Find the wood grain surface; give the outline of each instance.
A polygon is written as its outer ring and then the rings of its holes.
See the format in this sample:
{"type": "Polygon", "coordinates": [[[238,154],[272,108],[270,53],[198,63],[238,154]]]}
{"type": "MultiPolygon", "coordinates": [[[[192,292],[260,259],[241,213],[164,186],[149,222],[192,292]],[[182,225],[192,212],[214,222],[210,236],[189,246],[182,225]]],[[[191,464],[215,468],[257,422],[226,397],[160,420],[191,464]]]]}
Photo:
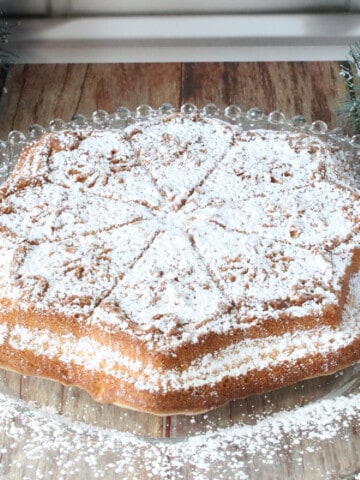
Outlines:
{"type": "MultiPolygon", "coordinates": [[[[11,130],[26,131],[31,124],[47,125],[52,119],[61,118],[67,121],[76,113],[89,115],[96,110],[101,109],[111,112],[121,105],[133,109],[142,104],[148,104],[155,108],[166,102],[178,107],[183,103],[190,102],[200,107],[212,102],[221,107],[235,103],[244,110],[257,106],[267,113],[276,110],[282,110],[288,118],[298,113],[304,115],[307,121],[322,119],[332,128],[338,124],[337,112],[340,99],[346,96],[346,89],[340,76],[338,62],[279,62],[267,63],[250,62],[246,63],[100,64],[14,65],[0,71],[0,139],[5,139],[11,130]]],[[[218,427],[227,426],[249,411],[266,411],[267,404],[255,405],[245,402],[236,405],[229,405],[198,418],[195,426],[190,417],[172,417],[162,418],[129,411],[119,413],[117,407],[97,405],[83,392],[40,379],[22,377],[12,373],[0,372],[3,381],[12,393],[24,399],[55,407],[63,414],[75,419],[107,427],[117,428],[151,438],[166,437],[181,437],[196,429],[196,433],[206,430],[209,423],[218,427]]],[[[12,452],[12,462],[7,465],[6,474],[8,479],[23,479],[26,472],[19,467],[22,461],[21,442],[17,450],[12,452]]],[[[46,459],[40,459],[35,467],[49,480],[60,478],[60,466],[52,465],[51,474],[46,459]]],[[[139,480],[143,479],[140,469],[127,477],[139,480]]],[[[273,404],[281,404],[281,393],[275,393],[273,404]]],[[[63,480],[74,478],[61,473],[63,480]]],[[[0,439],[0,447],[7,451],[8,446],[2,444],[0,439]]]]}
{"type": "Polygon", "coordinates": [[[213,102],[222,107],[235,103],[244,110],[257,106],[267,113],[274,110],[282,110],[287,117],[302,113],[308,121],[322,119],[332,127],[336,125],[339,99],[346,96],[345,86],[339,74],[339,62],[283,62],[263,63],[251,62],[246,63],[146,64],[112,64],[12,65],[2,77],[6,86],[0,98],[0,138],[4,139],[11,130],[26,131],[31,124],[47,125],[50,120],[57,118],[68,120],[76,113],[90,115],[94,110],[102,109],[111,112],[121,105],[133,109],[142,104],[149,104],[155,109],[163,103],[170,103],[177,106],[190,101],[200,107],[213,102]]]}

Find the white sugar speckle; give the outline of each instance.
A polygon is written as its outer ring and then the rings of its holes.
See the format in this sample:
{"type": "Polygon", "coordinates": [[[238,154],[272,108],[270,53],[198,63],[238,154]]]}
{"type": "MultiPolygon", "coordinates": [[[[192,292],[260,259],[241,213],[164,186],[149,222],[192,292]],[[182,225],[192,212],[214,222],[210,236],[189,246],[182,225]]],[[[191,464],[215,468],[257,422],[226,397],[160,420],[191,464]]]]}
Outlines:
{"type": "Polygon", "coordinates": [[[58,478],[78,478],[79,472],[87,471],[91,478],[108,478],[115,473],[123,480],[132,480],[140,477],[145,480],[150,478],[183,480],[196,479],[220,478],[237,480],[258,478],[254,474],[255,469],[262,471],[268,466],[279,472],[281,462],[286,463],[286,458],[291,458],[300,465],[305,457],[319,453],[326,443],[328,448],[332,441],[347,434],[349,427],[342,422],[345,418],[352,429],[360,422],[360,395],[358,393],[323,400],[287,411],[281,411],[268,416],[259,416],[253,425],[239,424],[225,428],[221,428],[172,443],[164,440],[149,441],[121,431],[106,429],[68,420],[43,407],[38,407],[0,394],[1,429],[2,455],[1,474],[6,475],[26,467],[26,472],[33,471],[29,478],[40,480],[56,473],[58,478]],[[12,453],[22,444],[23,463],[8,463],[12,453]],[[35,463],[46,457],[57,467],[45,472],[43,463],[35,463]]]}

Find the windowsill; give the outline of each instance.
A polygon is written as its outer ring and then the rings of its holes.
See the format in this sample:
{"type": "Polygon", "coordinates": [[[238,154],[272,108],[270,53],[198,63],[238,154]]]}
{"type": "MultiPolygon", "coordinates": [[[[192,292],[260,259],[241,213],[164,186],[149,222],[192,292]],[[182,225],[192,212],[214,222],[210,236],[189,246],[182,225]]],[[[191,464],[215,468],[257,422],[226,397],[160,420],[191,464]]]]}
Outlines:
{"type": "Polygon", "coordinates": [[[155,62],[232,61],[288,61],[341,60],[345,59],[350,45],[360,38],[360,14],[310,14],[272,15],[223,15],[179,16],[113,17],[20,20],[20,24],[11,35],[9,49],[17,55],[15,59],[16,63],[155,62]]]}

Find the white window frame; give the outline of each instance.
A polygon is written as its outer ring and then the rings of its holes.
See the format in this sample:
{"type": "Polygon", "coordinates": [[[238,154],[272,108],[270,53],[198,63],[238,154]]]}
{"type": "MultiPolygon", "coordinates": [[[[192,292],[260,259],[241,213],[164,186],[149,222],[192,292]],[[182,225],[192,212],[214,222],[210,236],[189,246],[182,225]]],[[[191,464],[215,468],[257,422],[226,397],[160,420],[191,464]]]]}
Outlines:
{"type": "Polygon", "coordinates": [[[187,14],[232,13],[281,13],[328,12],[332,11],[343,12],[360,11],[360,0],[227,0],[184,0],[53,0],[6,0],[0,10],[5,10],[4,14],[27,15],[77,16],[82,15],[115,15],[134,14],[138,15],[153,14],[157,15],[187,13],[187,14]]]}
{"type": "Polygon", "coordinates": [[[354,14],[238,15],[181,16],[181,22],[178,16],[155,16],[89,17],[62,19],[34,19],[22,20],[18,28],[11,35],[9,46],[17,55],[16,61],[20,63],[125,62],[175,62],[198,61],[232,61],[345,60],[350,44],[360,38],[360,14],[354,14]]]}

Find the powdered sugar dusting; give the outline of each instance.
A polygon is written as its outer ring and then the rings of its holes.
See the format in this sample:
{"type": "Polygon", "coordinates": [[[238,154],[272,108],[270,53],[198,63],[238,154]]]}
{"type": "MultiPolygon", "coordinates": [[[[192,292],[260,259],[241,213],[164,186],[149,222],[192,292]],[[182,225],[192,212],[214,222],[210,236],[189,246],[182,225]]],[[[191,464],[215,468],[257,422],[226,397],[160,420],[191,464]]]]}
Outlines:
{"type": "Polygon", "coordinates": [[[141,160],[153,177],[158,187],[165,195],[176,210],[189,196],[194,188],[209,174],[228,149],[236,130],[226,123],[220,121],[214,122],[209,119],[191,118],[180,116],[174,116],[166,121],[156,121],[151,124],[138,125],[129,128],[125,131],[131,136],[134,148],[138,150],[141,160]]]}
{"type": "Polygon", "coordinates": [[[2,460],[0,473],[8,478],[14,478],[20,471],[23,479],[55,478],[65,480],[80,478],[86,473],[88,477],[104,479],[114,477],[126,480],[142,479],[177,480],[207,480],[211,478],[242,480],[277,478],[288,478],[292,480],[306,480],[336,478],[351,473],[357,468],[356,455],[360,441],[359,435],[354,433],[360,419],[360,393],[352,393],[347,396],[341,395],[332,399],[324,399],[314,403],[269,415],[249,416],[249,424],[244,423],[223,429],[219,429],[173,443],[158,441],[148,441],[123,432],[92,426],[79,422],[72,422],[48,409],[35,406],[0,394],[2,460]],[[346,453],[355,454],[351,463],[342,463],[341,459],[346,453]],[[323,452],[330,454],[324,465],[323,452]],[[15,454],[21,448],[21,460],[15,454]],[[342,450],[341,443],[347,447],[342,450]]]}
{"type": "MultiPolygon", "coordinates": [[[[45,310],[47,305],[60,311],[89,317],[96,306],[108,313],[110,302],[121,309],[120,325],[126,317],[139,331],[152,332],[153,339],[162,348],[198,338],[200,324],[219,332],[233,327],[226,313],[236,307],[235,317],[246,323],[265,314],[277,318],[284,308],[297,317],[312,314],[320,315],[323,308],[336,303],[345,269],[351,263],[353,250],[358,245],[359,199],[351,184],[347,187],[337,181],[341,161],[339,152],[331,152],[320,140],[299,135],[275,132],[240,133],[228,124],[212,120],[175,116],[167,119],[129,127],[125,132],[103,131],[83,133],[69,132],[46,136],[41,145],[22,160],[4,188],[0,230],[20,246],[15,251],[12,268],[4,271],[2,284],[13,285],[4,291],[8,297],[22,302],[25,290],[38,309],[45,310]],[[133,244],[126,232],[134,230],[131,226],[136,224],[140,235],[150,230],[143,242],[133,244]],[[121,264],[115,238],[120,245],[129,244],[129,250],[121,264]],[[65,249],[74,249],[76,258],[62,258],[65,249]],[[73,302],[65,299],[71,283],[73,302]],[[180,255],[184,257],[179,261],[169,262],[180,255]],[[334,251],[341,244],[341,254],[334,251]],[[191,285],[200,287],[194,292],[191,285]],[[257,288],[260,281],[265,288],[257,288]]],[[[101,316],[114,324],[114,317],[96,310],[88,322],[93,323],[101,316]]]]}
{"type": "Polygon", "coordinates": [[[16,295],[20,301],[20,307],[26,308],[27,302],[35,299],[39,310],[47,311],[52,304],[59,311],[67,315],[82,314],[90,314],[94,308],[110,291],[114,287],[117,277],[129,267],[152,239],[156,232],[156,224],[151,220],[147,222],[135,222],[124,226],[120,229],[113,229],[109,231],[98,231],[96,235],[90,234],[80,237],[74,236],[58,242],[43,241],[40,245],[23,243],[7,252],[10,262],[4,266],[2,274],[10,280],[3,284],[3,294],[10,297],[16,295]]]}
{"type": "Polygon", "coordinates": [[[189,240],[182,232],[165,232],[157,237],[147,252],[127,275],[118,284],[112,295],[122,306],[123,310],[134,322],[145,330],[150,327],[171,337],[178,333],[184,335],[189,325],[198,323],[207,319],[216,318],[227,310],[230,306],[211,278],[193,250],[189,240]]]}
{"type": "Polygon", "coordinates": [[[276,316],[285,311],[296,316],[305,312],[317,314],[327,304],[336,303],[346,266],[351,262],[351,254],[346,248],[332,254],[286,242],[263,238],[256,234],[252,235],[224,229],[215,223],[196,222],[191,230],[197,248],[211,271],[220,283],[224,291],[238,308],[240,314],[246,319],[251,311],[250,317],[276,316]]]}

